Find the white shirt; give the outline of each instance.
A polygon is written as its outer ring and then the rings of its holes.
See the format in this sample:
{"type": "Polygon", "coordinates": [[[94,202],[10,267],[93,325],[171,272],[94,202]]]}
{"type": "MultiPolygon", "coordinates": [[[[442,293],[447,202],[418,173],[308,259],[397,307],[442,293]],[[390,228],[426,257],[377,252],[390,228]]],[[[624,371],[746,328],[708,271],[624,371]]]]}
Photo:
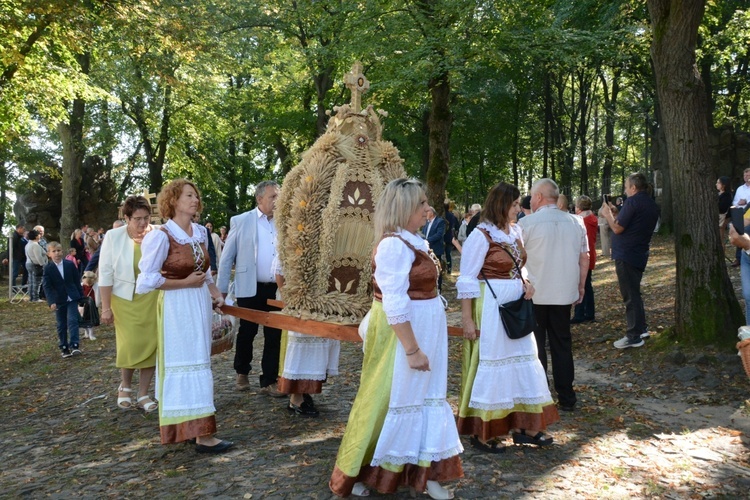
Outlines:
{"type": "Polygon", "coordinates": [[[275,246],[276,236],[275,221],[268,218],[258,207],[255,210],[258,217],[257,226],[257,255],[256,259],[257,269],[257,281],[263,283],[270,283],[275,282],[275,276],[273,272],[273,262],[276,255],[276,250],[275,246]]]}
{"type": "Polygon", "coordinates": [[[750,201],[750,188],[747,184],[743,184],[738,187],[735,193],[732,204],[735,206],[740,206],[744,207],[748,204],[740,205],[739,202],[740,199],[745,199],[746,201],[750,201]]]}

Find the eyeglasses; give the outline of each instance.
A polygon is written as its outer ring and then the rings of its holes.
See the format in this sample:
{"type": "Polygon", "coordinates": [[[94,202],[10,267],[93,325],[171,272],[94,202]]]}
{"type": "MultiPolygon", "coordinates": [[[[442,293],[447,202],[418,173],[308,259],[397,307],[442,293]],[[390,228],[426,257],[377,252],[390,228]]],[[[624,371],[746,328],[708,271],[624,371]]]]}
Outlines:
{"type": "Polygon", "coordinates": [[[146,217],[130,217],[129,220],[136,221],[134,222],[141,223],[146,222],[147,224],[150,220],[150,217],[148,216],[144,216],[146,217]]]}

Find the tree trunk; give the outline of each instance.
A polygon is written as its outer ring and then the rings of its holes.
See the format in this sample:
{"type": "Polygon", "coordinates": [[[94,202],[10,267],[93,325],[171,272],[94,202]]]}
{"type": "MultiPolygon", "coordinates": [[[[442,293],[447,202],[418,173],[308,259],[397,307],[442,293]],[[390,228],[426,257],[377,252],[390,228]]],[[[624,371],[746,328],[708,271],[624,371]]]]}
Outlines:
{"type": "Polygon", "coordinates": [[[604,162],[602,174],[602,194],[611,194],[612,182],[612,173],[614,161],[614,152],[615,148],[614,144],[615,128],[617,109],[617,101],[620,85],[620,76],[621,70],[618,68],[613,71],[613,77],[611,91],[609,93],[609,86],[604,74],[600,71],[600,79],[603,89],[602,94],[604,98],[605,116],[605,145],[604,162]]]}
{"type": "Polygon", "coordinates": [[[429,203],[438,210],[443,204],[445,191],[449,170],[449,147],[452,119],[450,108],[450,97],[451,89],[448,74],[444,73],[433,78],[429,83],[429,88],[431,96],[431,108],[428,121],[429,129],[429,164],[426,179],[426,189],[429,203]]]}
{"type": "MultiPolygon", "coordinates": [[[[60,241],[64,249],[68,247],[71,235],[75,228],[80,227],[82,222],[79,218],[79,197],[83,159],[85,155],[85,148],[83,142],[83,134],[85,111],[85,100],[76,97],[72,102],[68,122],[58,122],[57,129],[61,141],[63,158],[62,165],[62,191],[60,229],[60,241]]],[[[90,54],[86,53],[77,55],[77,60],[83,74],[89,74],[90,54]]]]}
{"type": "Polygon", "coordinates": [[[716,221],[718,213],[714,188],[714,174],[710,163],[703,83],[696,65],[695,52],[698,28],[704,12],[704,1],[648,0],[653,33],[651,50],[669,158],[671,179],[674,195],[674,226],[677,272],[675,311],[675,332],[681,340],[706,343],[718,340],[728,343],[733,342],[737,327],[743,323],[743,316],[727,273],[723,250],[716,221]]]}

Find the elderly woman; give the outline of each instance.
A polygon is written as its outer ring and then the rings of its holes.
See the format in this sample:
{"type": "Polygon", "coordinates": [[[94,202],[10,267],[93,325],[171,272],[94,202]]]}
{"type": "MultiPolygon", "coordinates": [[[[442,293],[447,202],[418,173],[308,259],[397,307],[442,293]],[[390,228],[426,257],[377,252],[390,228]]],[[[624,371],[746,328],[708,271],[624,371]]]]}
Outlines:
{"type": "Polygon", "coordinates": [[[498,305],[524,297],[530,300],[535,292],[533,286],[522,279],[518,271],[525,263],[526,257],[520,229],[513,223],[520,209],[520,192],[515,186],[501,182],[490,190],[476,231],[471,233],[465,243],[457,289],[462,306],[462,322],[464,334],[462,381],[459,403],[458,432],[472,436],[470,443],[482,452],[498,453],[504,450],[497,439],[513,431],[514,443],[528,443],[540,446],[551,444],[553,439],[543,433],[548,424],[560,419],[548,388],[546,376],[538,358],[535,338],[532,334],[516,340],[508,338],[499,314],[498,305]],[[496,300],[487,287],[492,287],[496,300]]]}
{"type": "Polygon", "coordinates": [[[420,492],[426,489],[431,498],[451,499],[454,495],[437,482],[462,478],[463,472],[458,454],[463,451],[455,426],[451,408],[446,401],[447,371],[447,322],[442,302],[437,292],[439,265],[427,244],[416,232],[425,224],[429,206],[421,184],[416,180],[397,179],[387,185],[376,207],[374,218],[377,248],[372,259],[374,298],[367,330],[359,391],[354,402],[329,486],[337,496],[368,496],[367,486],[384,493],[393,493],[402,484],[420,492]]]}
{"type": "Polygon", "coordinates": [[[45,250],[41,247],[40,242],[43,233],[34,229],[29,231],[27,236],[28,242],[25,247],[26,261],[25,265],[28,272],[28,283],[30,291],[30,298],[31,302],[41,302],[40,293],[41,280],[43,272],[43,267],[47,264],[48,260],[45,250]]]}
{"type": "Polygon", "coordinates": [[[229,449],[234,443],[217,439],[213,390],[213,378],[210,363],[211,347],[212,299],[216,307],[223,306],[223,299],[211,276],[207,247],[207,232],[192,219],[202,210],[200,195],[196,186],[188,180],[176,179],[164,186],[157,199],[162,218],[168,219],[167,223],[145,237],[143,243],[143,256],[139,265],[141,272],[137,279],[136,293],[145,293],[160,289],[158,309],[158,381],[156,392],[159,403],[161,444],[175,443],[195,439],[197,453],[221,453],[229,449]]]}
{"type": "Polygon", "coordinates": [[[138,263],[141,259],[143,238],[154,228],[150,224],[151,205],[144,196],[128,196],[122,207],[126,225],[110,230],[102,242],[99,258],[99,292],[102,306],[100,321],[106,324],[114,324],[116,337],[116,365],[120,370],[120,383],[118,390],[117,406],[122,409],[128,409],[135,405],[131,397],[134,371],[139,370],[139,386],[135,406],[149,413],[157,410],[157,404],[148,393],[155,371],[157,340],[156,306],[158,297],[156,292],[142,295],[135,293],[136,279],[139,273],[138,263]]]}

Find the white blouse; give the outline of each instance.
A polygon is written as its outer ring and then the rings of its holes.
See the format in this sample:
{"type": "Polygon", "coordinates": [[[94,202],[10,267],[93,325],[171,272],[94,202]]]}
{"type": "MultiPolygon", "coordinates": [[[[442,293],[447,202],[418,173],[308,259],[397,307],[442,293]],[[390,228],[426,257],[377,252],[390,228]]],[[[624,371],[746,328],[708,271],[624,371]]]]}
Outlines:
{"type": "MultiPolygon", "coordinates": [[[[382,302],[384,311],[387,317],[388,323],[392,325],[411,321],[411,300],[408,295],[409,283],[409,274],[416,257],[414,251],[405,245],[400,239],[393,237],[386,237],[378,244],[375,259],[376,266],[374,276],[383,296],[382,302]]],[[[429,252],[429,247],[427,241],[408,231],[400,229],[395,233],[417,249],[429,252]]]]}
{"type": "MultiPolygon", "coordinates": [[[[141,245],[142,256],[139,265],[140,273],[136,282],[136,293],[144,294],[160,287],[166,280],[160,272],[169,252],[169,237],[162,231],[157,229],[149,232],[144,238],[141,245]]],[[[191,223],[193,236],[188,236],[186,232],[170,219],[167,223],[163,226],[179,244],[204,243],[207,247],[207,231],[199,224],[191,223]]],[[[213,283],[211,273],[207,271],[205,284],[213,283]]]]}
{"type": "Polygon", "coordinates": [[[467,238],[462,249],[460,271],[460,275],[457,281],[457,299],[463,299],[476,298],[480,296],[480,289],[478,275],[484,263],[489,247],[489,243],[483,233],[477,229],[485,229],[489,234],[491,239],[497,243],[507,243],[515,248],[517,239],[522,241],[522,232],[520,226],[511,223],[509,234],[507,234],[489,222],[481,222],[467,238]]]}

